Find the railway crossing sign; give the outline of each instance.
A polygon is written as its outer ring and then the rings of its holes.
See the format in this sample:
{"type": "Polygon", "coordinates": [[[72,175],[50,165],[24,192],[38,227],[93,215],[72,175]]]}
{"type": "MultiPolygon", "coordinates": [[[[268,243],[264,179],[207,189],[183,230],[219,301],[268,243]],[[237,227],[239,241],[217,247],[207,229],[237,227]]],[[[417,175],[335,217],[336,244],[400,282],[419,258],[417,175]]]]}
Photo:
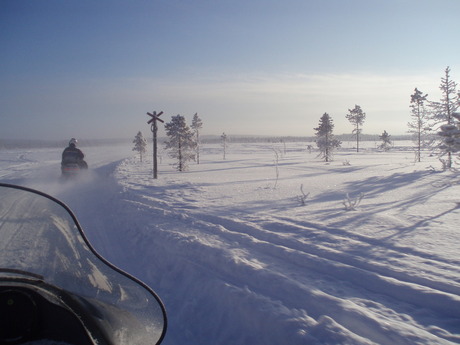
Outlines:
{"type": "Polygon", "coordinates": [[[151,117],[151,118],[147,123],[151,125],[151,130],[153,134],[153,179],[157,179],[158,176],[157,171],[158,171],[157,166],[157,133],[158,129],[157,125],[157,121],[164,123],[163,119],[158,118],[163,114],[163,110],[157,114],[155,110],[151,113],[147,112],[147,115],[151,117]]]}
{"type": "Polygon", "coordinates": [[[151,113],[147,112],[147,115],[151,116],[151,119],[146,123],[151,124],[154,126],[156,126],[156,121],[160,121],[160,122],[164,123],[164,121],[158,117],[161,116],[163,113],[163,111],[162,111],[157,114],[156,111],[154,111],[151,113]]]}

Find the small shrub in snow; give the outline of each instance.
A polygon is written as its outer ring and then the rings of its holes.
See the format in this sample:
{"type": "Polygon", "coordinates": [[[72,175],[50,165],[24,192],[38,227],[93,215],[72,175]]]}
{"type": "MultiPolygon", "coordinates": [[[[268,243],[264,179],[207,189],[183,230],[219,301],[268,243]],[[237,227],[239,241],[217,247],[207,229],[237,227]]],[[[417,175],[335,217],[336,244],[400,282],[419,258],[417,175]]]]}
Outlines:
{"type": "Polygon", "coordinates": [[[227,159],[226,158],[227,144],[227,136],[224,131],[223,134],[221,136],[221,142],[223,149],[223,160],[227,159]]]}
{"type": "Polygon", "coordinates": [[[298,195],[297,198],[298,200],[301,204],[303,206],[305,205],[305,201],[308,197],[310,193],[305,194],[303,190],[303,185],[302,183],[300,187],[301,195],[298,195]]]}
{"type": "Polygon", "coordinates": [[[444,158],[439,158],[439,160],[441,163],[442,171],[445,171],[449,169],[449,165],[450,165],[448,161],[449,160],[442,159],[444,158]]]}
{"type": "Polygon", "coordinates": [[[349,193],[346,194],[346,198],[343,202],[344,206],[347,211],[356,210],[356,208],[360,203],[364,196],[364,193],[360,193],[357,197],[353,198],[350,197],[349,193]]]}
{"type": "Polygon", "coordinates": [[[272,188],[275,189],[276,189],[279,178],[279,153],[274,147],[273,149],[275,156],[274,162],[276,178],[274,187],[272,188]]]}
{"type": "Polygon", "coordinates": [[[380,149],[384,151],[389,151],[392,145],[392,142],[390,138],[391,137],[384,129],[384,131],[381,136],[378,137],[382,140],[382,143],[377,147],[380,149]]]}

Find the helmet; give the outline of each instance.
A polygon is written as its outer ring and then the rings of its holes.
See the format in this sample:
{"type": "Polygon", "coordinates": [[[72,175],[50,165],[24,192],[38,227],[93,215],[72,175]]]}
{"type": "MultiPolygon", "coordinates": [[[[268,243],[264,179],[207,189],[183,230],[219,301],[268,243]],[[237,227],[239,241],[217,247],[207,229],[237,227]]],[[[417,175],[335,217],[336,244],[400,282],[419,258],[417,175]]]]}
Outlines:
{"type": "Polygon", "coordinates": [[[74,145],[72,146],[76,146],[77,142],[78,141],[74,138],[72,138],[69,142],[69,146],[74,145]]]}

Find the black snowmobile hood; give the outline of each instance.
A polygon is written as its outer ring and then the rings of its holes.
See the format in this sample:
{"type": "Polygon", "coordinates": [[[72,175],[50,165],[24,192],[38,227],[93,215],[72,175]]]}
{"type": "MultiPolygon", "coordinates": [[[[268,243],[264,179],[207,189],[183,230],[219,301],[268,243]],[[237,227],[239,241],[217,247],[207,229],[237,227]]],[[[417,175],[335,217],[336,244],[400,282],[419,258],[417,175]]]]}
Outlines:
{"type": "Polygon", "coordinates": [[[114,345],[129,344],[160,344],[165,334],[167,322],[165,309],[159,297],[145,284],[110,264],[94,250],[85,236],[76,218],[67,206],[58,200],[41,192],[27,188],[0,183],[0,284],[12,284],[17,281],[53,293],[60,299],[65,296],[63,303],[67,305],[77,305],[79,310],[74,311],[85,326],[90,325],[88,330],[98,343],[114,345]],[[105,339],[98,339],[98,334],[102,335],[105,339]]]}

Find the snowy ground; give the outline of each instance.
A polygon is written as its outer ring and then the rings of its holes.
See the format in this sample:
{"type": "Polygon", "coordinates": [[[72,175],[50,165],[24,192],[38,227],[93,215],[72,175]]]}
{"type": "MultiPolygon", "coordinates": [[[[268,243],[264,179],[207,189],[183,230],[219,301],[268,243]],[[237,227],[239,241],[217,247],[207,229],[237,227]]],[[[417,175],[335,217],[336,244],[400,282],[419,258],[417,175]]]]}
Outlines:
{"type": "Polygon", "coordinates": [[[125,146],[83,147],[91,168],[87,175],[77,181],[65,183],[59,181],[59,149],[15,150],[0,151],[0,181],[28,186],[47,192],[67,203],[74,211],[95,248],[110,261],[149,284],[165,302],[169,319],[169,329],[163,344],[261,344],[460,344],[460,244],[458,225],[460,215],[459,176],[452,172],[432,171],[441,166],[436,158],[425,155],[422,163],[414,163],[414,154],[407,143],[399,143],[389,152],[378,152],[373,141],[357,154],[347,142],[328,165],[306,150],[306,143],[268,144],[230,144],[224,161],[221,145],[203,145],[199,165],[192,163],[188,172],[181,173],[174,171],[167,153],[161,152],[158,180],[152,179],[150,154],[142,164],[131,150],[133,145],[129,142],[125,146]],[[362,201],[352,210],[347,210],[362,192],[362,201]],[[302,204],[303,192],[307,196],[302,204]]]}

